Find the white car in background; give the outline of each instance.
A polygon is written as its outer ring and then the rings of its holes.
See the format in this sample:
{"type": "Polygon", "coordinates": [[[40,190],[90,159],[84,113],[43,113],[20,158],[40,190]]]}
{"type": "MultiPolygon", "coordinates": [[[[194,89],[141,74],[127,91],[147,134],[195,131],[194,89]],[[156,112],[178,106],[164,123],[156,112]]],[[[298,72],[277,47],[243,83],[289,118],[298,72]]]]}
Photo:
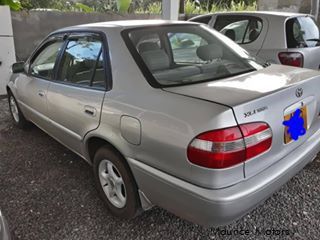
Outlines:
{"type": "Polygon", "coordinates": [[[267,12],[257,11],[255,12],[230,12],[202,15],[189,19],[189,21],[203,23],[207,24],[213,28],[227,36],[239,44],[253,56],[271,63],[281,64],[320,70],[320,30],[312,15],[283,12],[267,12]]]}

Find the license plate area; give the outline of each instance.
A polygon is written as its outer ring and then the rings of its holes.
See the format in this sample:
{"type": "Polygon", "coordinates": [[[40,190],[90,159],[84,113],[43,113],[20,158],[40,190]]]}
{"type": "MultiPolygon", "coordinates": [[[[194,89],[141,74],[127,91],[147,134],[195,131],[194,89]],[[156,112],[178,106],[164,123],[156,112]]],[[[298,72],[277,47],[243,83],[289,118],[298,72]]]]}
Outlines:
{"type": "MultiPolygon", "coordinates": [[[[308,128],[308,121],[307,117],[308,115],[307,110],[307,106],[301,106],[303,107],[299,108],[301,112],[300,115],[300,117],[302,117],[304,121],[303,126],[306,131],[308,128]]],[[[293,141],[291,135],[288,130],[290,129],[288,128],[290,127],[286,126],[284,128],[284,143],[287,144],[293,141]]],[[[295,111],[289,114],[286,114],[284,117],[284,121],[288,121],[294,116],[295,112],[295,111]]]]}

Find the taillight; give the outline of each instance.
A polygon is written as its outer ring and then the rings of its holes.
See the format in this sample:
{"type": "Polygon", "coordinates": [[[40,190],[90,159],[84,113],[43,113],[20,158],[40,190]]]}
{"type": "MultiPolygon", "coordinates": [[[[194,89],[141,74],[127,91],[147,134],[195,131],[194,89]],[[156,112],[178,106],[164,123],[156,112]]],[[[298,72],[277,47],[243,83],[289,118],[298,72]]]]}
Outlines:
{"type": "Polygon", "coordinates": [[[230,167],[252,158],[265,152],[271,147],[272,139],[272,133],[270,127],[265,123],[258,122],[256,123],[252,123],[240,125],[238,127],[234,127],[206,132],[199,135],[191,141],[187,150],[187,154],[189,161],[197,165],[209,168],[214,168],[218,169],[230,167]]]}
{"type": "Polygon", "coordinates": [[[281,63],[281,64],[286,65],[297,67],[303,67],[303,55],[301,53],[295,52],[280,52],[278,55],[279,59],[281,63]]]}

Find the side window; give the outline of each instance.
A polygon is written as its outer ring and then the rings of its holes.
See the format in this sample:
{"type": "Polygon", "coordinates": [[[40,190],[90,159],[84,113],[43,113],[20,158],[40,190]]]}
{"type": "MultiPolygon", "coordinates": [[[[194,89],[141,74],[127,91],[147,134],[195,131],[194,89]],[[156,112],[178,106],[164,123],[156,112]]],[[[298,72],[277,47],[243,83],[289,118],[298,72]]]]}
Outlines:
{"type": "Polygon", "coordinates": [[[249,20],[243,20],[235,22],[234,22],[224,27],[220,32],[228,37],[235,42],[240,44],[243,42],[243,38],[246,33],[246,30],[248,26],[249,22],[249,20]]]}
{"type": "Polygon", "coordinates": [[[216,21],[215,24],[214,28],[231,39],[232,40],[239,44],[245,44],[250,43],[256,40],[259,36],[262,30],[263,25],[261,20],[259,18],[242,16],[230,17],[229,15],[228,17],[224,16],[218,16],[216,21]]]}
{"type": "Polygon", "coordinates": [[[32,61],[30,68],[31,74],[34,76],[51,80],[52,79],[53,79],[55,63],[59,52],[62,46],[63,42],[64,41],[57,40],[59,41],[55,41],[47,43],[45,47],[41,50],[40,51],[32,61]]]}
{"type": "Polygon", "coordinates": [[[174,62],[177,63],[199,63],[203,62],[198,56],[196,51],[199,46],[205,45],[209,44],[200,36],[195,34],[187,33],[168,33],[168,36],[170,43],[173,55],[174,62]]]}
{"type": "Polygon", "coordinates": [[[286,27],[287,47],[290,48],[297,48],[314,47],[319,46],[320,30],[316,23],[312,18],[308,17],[297,17],[299,18],[295,18],[289,19],[286,23],[286,27]]]}
{"type": "Polygon", "coordinates": [[[94,36],[86,36],[84,37],[73,38],[69,39],[65,50],[63,54],[58,75],[58,79],[62,81],[80,85],[85,86],[93,86],[100,87],[104,86],[105,80],[105,74],[103,65],[102,42],[98,37],[94,36]]]}
{"type": "Polygon", "coordinates": [[[251,19],[253,20],[250,20],[248,28],[246,32],[245,37],[243,40],[243,44],[252,42],[257,39],[260,34],[262,30],[262,22],[256,19],[251,19]]]}

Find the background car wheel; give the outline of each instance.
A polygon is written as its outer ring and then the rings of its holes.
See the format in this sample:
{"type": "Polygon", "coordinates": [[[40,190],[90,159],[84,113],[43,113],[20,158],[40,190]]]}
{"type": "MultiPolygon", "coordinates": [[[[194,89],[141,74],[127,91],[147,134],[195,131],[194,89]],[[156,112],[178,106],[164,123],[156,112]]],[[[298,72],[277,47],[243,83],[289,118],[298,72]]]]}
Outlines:
{"type": "Polygon", "coordinates": [[[22,129],[26,128],[28,124],[28,122],[25,118],[19,107],[17,102],[15,98],[12,93],[9,93],[8,95],[9,107],[11,115],[14,121],[15,125],[22,129]]]}
{"type": "Polygon", "coordinates": [[[137,187],[135,181],[128,165],[123,157],[111,147],[106,146],[101,148],[96,152],[93,163],[95,184],[100,195],[113,215],[122,218],[129,219],[135,217],[140,211],[140,204],[137,187]]]}

